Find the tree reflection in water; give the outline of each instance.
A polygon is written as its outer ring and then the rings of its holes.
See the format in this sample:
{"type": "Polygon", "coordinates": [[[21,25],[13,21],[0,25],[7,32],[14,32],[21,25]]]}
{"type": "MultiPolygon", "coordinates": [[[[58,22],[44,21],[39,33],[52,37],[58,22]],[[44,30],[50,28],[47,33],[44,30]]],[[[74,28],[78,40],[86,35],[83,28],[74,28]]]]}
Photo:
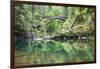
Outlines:
{"type": "Polygon", "coordinates": [[[63,42],[59,41],[49,40],[39,40],[35,41],[31,39],[19,39],[21,40],[17,40],[16,43],[15,62],[16,65],[33,64],[49,64],[62,63],[77,62],[89,61],[93,61],[94,59],[94,49],[93,40],[89,41],[91,40],[87,41],[89,40],[81,41],[83,40],[68,40],[63,42]]]}

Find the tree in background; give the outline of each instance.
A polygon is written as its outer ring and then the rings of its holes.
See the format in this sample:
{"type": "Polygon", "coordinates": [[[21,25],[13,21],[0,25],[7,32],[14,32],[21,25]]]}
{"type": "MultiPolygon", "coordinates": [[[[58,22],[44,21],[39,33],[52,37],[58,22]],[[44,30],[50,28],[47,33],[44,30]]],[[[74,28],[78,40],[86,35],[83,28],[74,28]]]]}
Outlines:
{"type": "Polygon", "coordinates": [[[16,12],[16,16],[15,31],[18,32],[26,32],[31,31],[31,32],[39,35],[44,36],[44,34],[57,35],[61,35],[63,34],[67,36],[70,35],[77,35],[81,36],[83,34],[92,34],[93,36],[94,28],[94,21],[95,15],[94,17],[95,12],[93,11],[96,11],[92,8],[78,7],[72,7],[56,6],[40,5],[34,5],[22,4],[20,5],[16,5],[16,10],[15,14],[16,12]]]}

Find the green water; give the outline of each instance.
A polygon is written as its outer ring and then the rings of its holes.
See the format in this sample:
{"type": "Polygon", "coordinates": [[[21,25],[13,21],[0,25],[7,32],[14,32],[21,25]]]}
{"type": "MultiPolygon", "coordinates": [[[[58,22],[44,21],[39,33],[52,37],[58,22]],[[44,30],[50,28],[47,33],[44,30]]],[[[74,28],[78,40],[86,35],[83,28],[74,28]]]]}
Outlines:
{"type": "Polygon", "coordinates": [[[25,39],[16,41],[16,45],[15,60],[15,65],[19,65],[34,64],[50,64],[63,63],[78,62],[83,62],[94,61],[94,41],[92,40],[69,40],[65,41],[61,42],[63,41],[46,40],[34,41],[30,39],[24,40],[25,39]]]}

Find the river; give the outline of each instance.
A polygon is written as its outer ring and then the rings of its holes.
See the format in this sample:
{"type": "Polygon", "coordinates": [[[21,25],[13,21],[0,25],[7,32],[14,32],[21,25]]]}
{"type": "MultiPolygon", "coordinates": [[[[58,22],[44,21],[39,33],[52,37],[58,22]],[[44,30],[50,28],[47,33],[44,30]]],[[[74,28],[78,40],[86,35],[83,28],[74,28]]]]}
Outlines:
{"type": "Polygon", "coordinates": [[[38,64],[36,65],[41,64],[49,64],[64,63],[77,62],[94,61],[94,40],[69,40],[65,41],[61,42],[63,41],[47,40],[36,40],[36,41],[29,39],[23,39],[21,40],[22,39],[18,40],[15,43],[15,49],[16,47],[15,56],[15,65],[25,65],[29,64],[27,65],[31,64],[35,65],[38,64]]]}

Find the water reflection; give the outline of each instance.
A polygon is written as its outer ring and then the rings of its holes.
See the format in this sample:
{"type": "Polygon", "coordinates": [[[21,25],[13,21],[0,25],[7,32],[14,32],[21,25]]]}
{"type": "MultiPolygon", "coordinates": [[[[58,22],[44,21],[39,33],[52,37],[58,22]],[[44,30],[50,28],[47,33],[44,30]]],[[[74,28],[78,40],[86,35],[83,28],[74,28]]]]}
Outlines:
{"type": "Polygon", "coordinates": [[[79,40],[68,40],[63,42],[51,40],[39,40],[35,41],[31,39],[18,39],[20,40],[16,40],[16,52],[15,57],[16,55],[15,64],[17,65],[32,64],[49,64],[62,63],[77,62],[92,61],[94,60],[94,44],[93,46],[94,41],[92,39],[91,41],[89,40],[90,41],[86,40],[85,41],[79,40]]]}

